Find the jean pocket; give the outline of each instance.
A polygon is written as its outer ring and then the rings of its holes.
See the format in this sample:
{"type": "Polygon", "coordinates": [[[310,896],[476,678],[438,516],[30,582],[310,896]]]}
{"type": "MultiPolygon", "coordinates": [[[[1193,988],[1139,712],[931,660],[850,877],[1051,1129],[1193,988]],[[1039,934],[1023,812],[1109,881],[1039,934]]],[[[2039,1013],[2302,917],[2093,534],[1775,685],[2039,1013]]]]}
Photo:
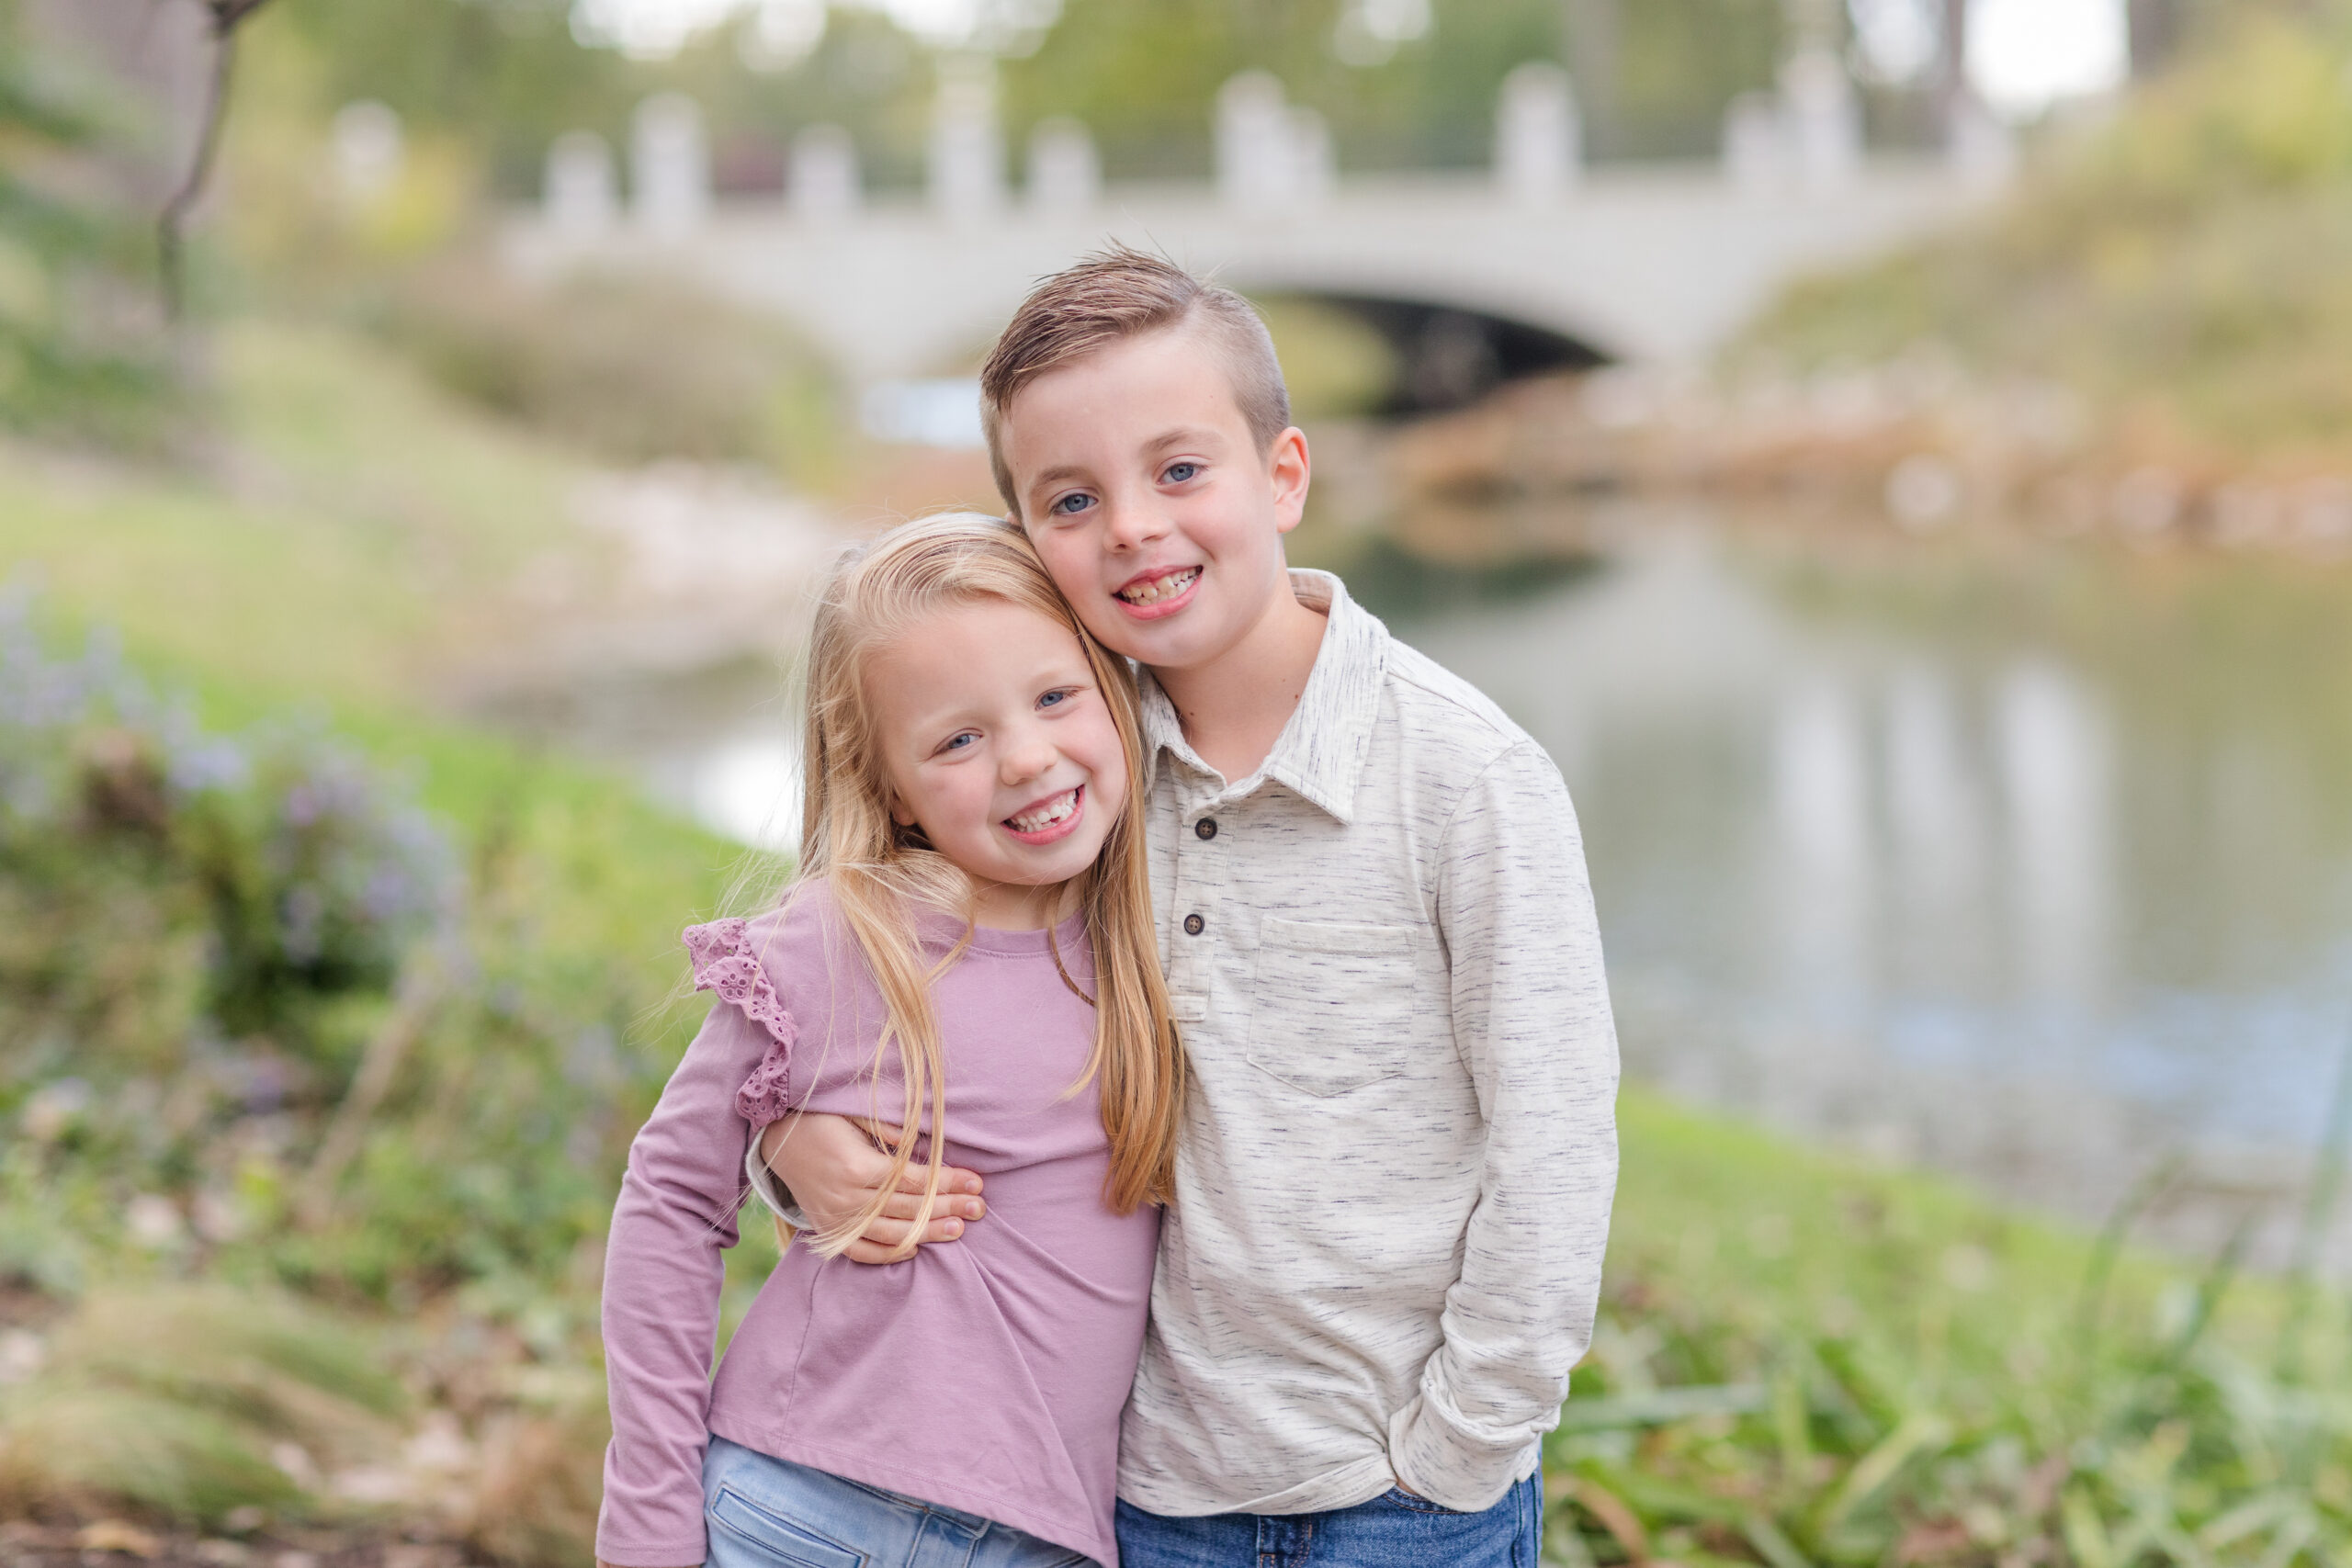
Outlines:
{"type": "Polygon", "coordinates": [[[816,1533],[806,1526],[786,1518],[748,1500],[722,1483],[709,1503],[707,1512],[711,1523],[729,1531],[764,1560],[793,1568],[866,1568],[867,1554],[816,1533]]]}

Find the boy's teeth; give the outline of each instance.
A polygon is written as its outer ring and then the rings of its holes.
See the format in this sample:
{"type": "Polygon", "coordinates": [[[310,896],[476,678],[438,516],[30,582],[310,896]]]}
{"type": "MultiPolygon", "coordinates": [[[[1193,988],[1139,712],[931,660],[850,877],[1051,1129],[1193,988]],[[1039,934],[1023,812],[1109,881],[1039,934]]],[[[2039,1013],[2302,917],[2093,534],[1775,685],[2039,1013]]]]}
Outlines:
{"type": "Polygon", "coordinates": [[[1151,580],[1122,591],[1119,596],[1131,604],[1145,604],[1179,594],[1188,588],[1198,576],[1199,569],[1194,568],[1151,580]]]}
{"type": "Polygon", "coordinates": [[[1011,818],[1011,824],[1016,830],[1023,832],[1037,832],[1064,819],[1075,809],[1077,792],[1073,789],[1032,810],[1011,818]]]}

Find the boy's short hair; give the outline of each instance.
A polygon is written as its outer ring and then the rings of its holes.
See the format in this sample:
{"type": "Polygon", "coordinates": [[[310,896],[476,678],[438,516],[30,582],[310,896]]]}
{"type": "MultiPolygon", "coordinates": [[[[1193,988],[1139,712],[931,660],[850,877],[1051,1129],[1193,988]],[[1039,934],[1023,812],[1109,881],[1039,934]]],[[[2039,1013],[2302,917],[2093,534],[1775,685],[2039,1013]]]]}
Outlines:
{"type": "Polygon", "coordinates": [[[1029,379],[1125,339],[1161,330],[1185,327],[1198,332],[1226,364],[1238,406],[1262,456],[1291,422],[1287,390],[1270,334],[1254,307],[1230,288],[1199,278],[1163,256],[1114,245],[1045,279],[1028,295],[996,343],[980,375],[982,422],[996,484],[1016,519],[1021,504],[1002,454],[1001,422],[1012,400],[1029,379]]]}

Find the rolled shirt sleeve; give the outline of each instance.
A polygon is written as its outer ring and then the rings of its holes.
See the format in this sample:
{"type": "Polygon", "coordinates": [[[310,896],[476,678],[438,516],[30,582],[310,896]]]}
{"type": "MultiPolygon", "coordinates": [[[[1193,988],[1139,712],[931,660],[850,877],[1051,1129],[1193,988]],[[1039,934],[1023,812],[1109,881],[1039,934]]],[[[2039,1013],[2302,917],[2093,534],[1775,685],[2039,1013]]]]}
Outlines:
{"type": "Polygon", "coordinates": [[[1614,1104],[1620,1066],[1599,933],[1575,813],[1555,765],[1524,739],[1496,757],[1464,793],[1445,831],[1438,888],[1438,923],[1447,950],[1455,1042],[1470,1074],[1487,1129],[1478,1201],[1467,1225],[1462,1269],[1442,1313],[1442,1343],[1423,1367],[1418,1394],[1390,1422],[1390,1461],[1403,1483],[1442,1506],[1473,1511],[1491,1506],[1527,1469],[1532,1445],[1557,1423],[1570,1372],[1591,1338],[1617,1169],[1614,1104]]]}

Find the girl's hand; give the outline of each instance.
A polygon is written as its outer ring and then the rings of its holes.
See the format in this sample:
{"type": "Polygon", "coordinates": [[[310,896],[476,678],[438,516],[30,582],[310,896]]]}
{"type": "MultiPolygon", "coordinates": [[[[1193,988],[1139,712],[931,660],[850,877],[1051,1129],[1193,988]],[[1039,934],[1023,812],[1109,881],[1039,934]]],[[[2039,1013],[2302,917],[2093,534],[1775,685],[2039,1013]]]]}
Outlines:
{"type": "MultiPolygon", "coordinates": [[[[867,1125],[832,1114],[800,1113],[770,1124],[762,1134],[762,1160],[777,1175],[814,1227],[823,1229],[855,1218],[888,1179],[892,1160],[877,1145],[877,1139],[895,1141],[899,1129],[884,1124],[867,1125]]],[[[865,1265],[884,1262],[907,1237],[922,1207],[927,1172],[922,1165],[910,1165],[881,1213],[841,1256],[865,1265]]],[[[942,1169],[939,1193],[920,1240],[924,1245],[958,1239],[966,1223],[986,1215],[978,1174],[951,1167],[942,1169]]]]}

